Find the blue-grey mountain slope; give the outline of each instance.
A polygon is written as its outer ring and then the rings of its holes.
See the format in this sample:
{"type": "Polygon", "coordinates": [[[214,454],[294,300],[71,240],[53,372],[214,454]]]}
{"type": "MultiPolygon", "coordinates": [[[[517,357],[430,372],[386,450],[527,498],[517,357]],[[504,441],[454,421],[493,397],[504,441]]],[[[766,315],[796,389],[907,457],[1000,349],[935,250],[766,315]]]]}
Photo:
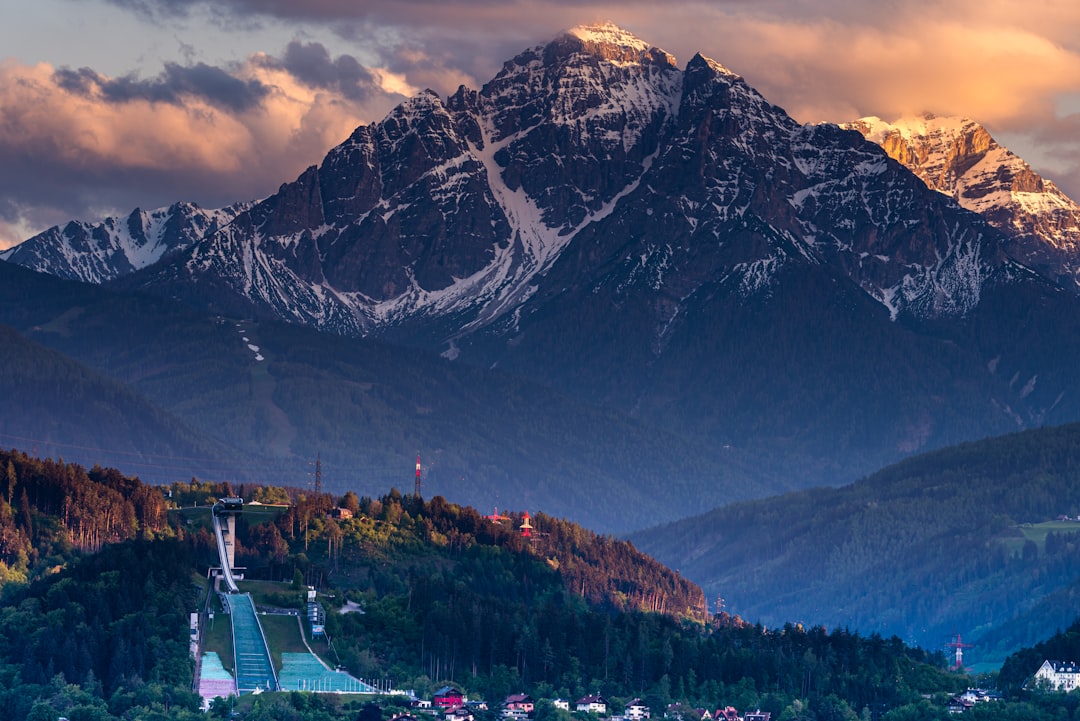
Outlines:
{"type": "MultiPolygon", "coordinates": [[[[611,25],[578,28],[516,56],[479,90],[462,88],[446,99],[428,91],[402,104],[380,122],[362,126],[298,178],[181,253],[114,281],[113,287],[166,295],[224,315],[282,320],[320,330],[418,347],[467,365],[499,369],[595,407],[610,409],[696,446],[749,453],[782,488],[844,482],[912,452],[1025,427],[1080,419],[1076,298],[1016,259],[1007,236],[922,181],[857,132],[832,125],[800,125],[721,64],[698,55],[681,68],[669,54],[611,25]]],[[[716,479],[699,479],[706,495],[716,479]]]]}
{"type": "Polygon", "coordinates": [[[913,457],[842,488],[816,489],[726,507],[632,535],[635,545],[702,585],[709,598],[724,597],[730,613],[773,626],[797,619],[803,623],[899,637],[926,648],[940,648],[957,633],[974,646],[964,657],[968,662],[1001,660],[1017,648],[1037,642],[1076,621],[1080,581],[1080,558],[1076,553],[1080,521],[1057,521],[1080,518],[1080,488],[1075,479],[1080,456],[1080,424],[1069,424],[969,443],[913,457]]]}

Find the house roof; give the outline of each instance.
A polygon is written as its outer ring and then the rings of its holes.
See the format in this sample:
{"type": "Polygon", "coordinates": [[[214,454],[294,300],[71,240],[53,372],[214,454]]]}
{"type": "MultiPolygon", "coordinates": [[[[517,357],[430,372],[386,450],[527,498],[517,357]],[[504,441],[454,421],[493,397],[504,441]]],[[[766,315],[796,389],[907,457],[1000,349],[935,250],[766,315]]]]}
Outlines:
{"type": "Polygon", "coordinates": [[[1050,665],[1053,671],[1057,673],[1080,673],[1080,666],[1075,662],[1069,661],[1047,660],[1046,663],[1050,665]]]}
{"type": "Polygon", "coordinates": [[[437,697],[442,696],[462,696],[462,692],[459,690],[451,686],[444,686],[436,691],[434,695],[437,697]]]}
{"type": "Polygon", "coordinates": [[[503,704],[520,703],[532,703],[533,701],[532,697],[527,694],[513,694],[506,697],[503,704]]]}
{"type": "Polygon", "coordinates": [[[577,701],[577,705],[600,704],[606,704],[606,700],[602,697],[598,695],[590,695],[582,698],[577,701]]]}

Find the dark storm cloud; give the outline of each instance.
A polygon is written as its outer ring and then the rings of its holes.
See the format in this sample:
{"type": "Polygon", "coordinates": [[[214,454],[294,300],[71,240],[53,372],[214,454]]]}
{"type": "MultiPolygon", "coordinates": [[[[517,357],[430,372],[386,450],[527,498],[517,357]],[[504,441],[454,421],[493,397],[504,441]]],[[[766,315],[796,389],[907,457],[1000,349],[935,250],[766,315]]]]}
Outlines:
{"type": "MultiPolygon", "coordinates": [[[[528,0],[269,0],[222,0],[212,3],[202,0],[107,0],[112,4],[147,18],[186,17],[197,7],[204,6],[231,12],[238,15],[260,15],[279,18],[319,20],[376,19],[418,22],[423,19],[417,13],[432,13],[448,7],[454,8],[456,12],[487,11],[495,8],[519,7],[537,4],[528,0]]],[[[574,6],[577,0],[556,0],[545,4],[574,6]]],[[[652,0],[626,0],[624,4],[644,3],[652,0]]]]}
{"type": "Polygon", "coordinates": [[[108,78],[89,68],[72,69],[62,68],[55,71],[54,80],[58,86],[70,92],[87,96],[96,88],[107,101],[121,103],[137,101],[158,102],[180,105],[188,98],[200,98],[217,107],[238,112],[257,106],[269,92],[269,88],[256,80],[243,80],[232,75],[223,69],[201,63],[189,66],[167,63],[163,71],[157,78],[144,80],[131,75],[118,78],[108,78]]]}
{"type": "Polygon", "coordinates": [[[377,79],[352,56],[344,55],[332,59],[326,47],[317,42],[307,43],[293,41],[287,46],[283,59],[278,59],[267,57],[259,62],[267,67],[284,70],[308,86],[335,91],[352,100],[362,100],[367,98],[377,84],[377,79]]]}

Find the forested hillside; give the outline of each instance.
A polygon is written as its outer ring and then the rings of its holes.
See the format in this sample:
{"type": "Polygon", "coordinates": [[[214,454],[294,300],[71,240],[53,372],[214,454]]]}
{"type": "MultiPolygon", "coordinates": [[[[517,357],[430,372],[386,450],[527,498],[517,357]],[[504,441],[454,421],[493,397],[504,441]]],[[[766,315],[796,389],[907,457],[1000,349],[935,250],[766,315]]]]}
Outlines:
{"type": "Polygon", "coordinates": [[[23,453],[0,451],[0,676],[0,716],[6,719],[54,719],[62,714],[71,719],[107,719],[133,713],[133,708],[170,710],[174,719],[198,718],[199,698],[191,692],[192,670],[187,658],[187,614],[197,607],[198,587],[192,583],[196,567],[191,545],[181,543],[167,523],[166,500],[160,491],[112,469],[37,459],[23,453]]]}
{"type": "MultiPolygon", "coordinates": [[[[0,715],[15,721],[66,718],[80,720],[200,718],[187,642],[187,617],[204,599],[206,567],[217,562],[207,524],[211,502],[238,493],[256,504],[238,518],[238,563],[270,589],[274,605],[301,607],[305,584],[318,587],[334,649],[322,649],[356,677],[388,679],[423,696],[449,681],[489,701],[522,690],[542,699],[600,692],[618,706],[639,695],[651,706],[762,708],[778,719],[944,719],[947,697],[971,683],[969,678],[947,672],[945,655],[906,646],[899,638],[786,623],[770,629],[727,614],[705,615],[700,588],[622,542],[539,512],[531,516],[532,537],[521,535],[524,512],[487,515],[438,497],[426,501],[394,490],[379,498],[314,493],[309,490],[202,482],[197,479],[154,488],[114,470],[42,460],[18,452],[0,452],[0,542],[3,550],[0,619],[0,715]],[[364,613],[340,613],[347,602],[364,613]]],[[[1071,719],[1075,709],[1052,696],[1032,696],[1017,685],[1041,654],[1072,654],[1077,629],[1008,661],[1002,672],[1003,688],[1016,697],[975,718],[1071,719]]],[[[360,705],[295,692],[244,698],[244,712],[249,719],[316,721],[356,718],[360,705]]],[[[365,712],[388,716],[403,700],[379,697],[365,712]]],[[[1075,540],[1050,532],[1042,543],[1059,553],[1075,540]]],[[[882,484],[898,492],[903,480],[886,477],[882,484]]]]}
{"type": "Polygon", "coordinates": [[[959,446],[910,459],[843,488],[813,490],[731,506],[632,536],[638,546],[702,584],[710,598],[721,594],[735,612],[771,624],[791,619],[896,635],[923,646],[941,648],[957,632],[976,645],[965,658],[1003,659],[1010,651],[1036,642],[1076,619],[1080,569],[1080,522],[1046,525],[1063,515],[1075,519],[1080,512],[1080,424],[1031,431],[959,446]]]}
{"type": "MultiPolygon", "coordinates": [[[[0,615],[0,701],[4,718],[135,719],[188,719],[196,716],[187,648],[187,612],[198,607],[206,566],[214,562],[212,541],[197,512],[168,512],[168,504],[206,508],[218,496],[235,493],[266,503],[290,502],[280,513],[240,515],[237,558],[254,578],[283,579],[275,599],[299,606],[301,583],[316,584],[329,611],[327,627],[341,661],[355,676],[385,678],[424,694],[450,680],[487,699],[522,689],[543,697],[601,691],[617,701],[641,694],[658,708],[669,702],[738,705],[840,718],[864,708],[894,708],[917,702],[920,693],[954,691],[964,680],[943,672],[944,657],[905,647],[899,640],[790,625],[772,631],[730,617],[702,618],[700,589],[621,542],[538,512],[532,516],[533,538],[520,535],[521,513],[509,513],[498,524],[473,509],[435,498],[425,501],[393,491],[379,499],[278,488],[189,482],[154,489],[113,469],[92,469],[2,452],[4,537],[14,544],[14,555],[6,556],[0,615]],[[334,607],[348,600],[359,604],[365,613],[339,614],[334,607]],[[353,510],[354,518],[327,518],[335,506],[353,510]]],[[[248,718],[332,719],[353,717],[338,704],[266,699],[248,718]]]]}

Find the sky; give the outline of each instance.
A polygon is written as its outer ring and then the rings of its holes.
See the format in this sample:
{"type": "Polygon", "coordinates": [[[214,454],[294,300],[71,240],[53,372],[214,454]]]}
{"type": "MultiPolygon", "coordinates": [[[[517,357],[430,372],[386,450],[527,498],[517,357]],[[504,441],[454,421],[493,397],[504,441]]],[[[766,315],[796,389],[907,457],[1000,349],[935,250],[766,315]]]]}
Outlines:
{"type": "Polygon", "coordinates": [[[478,89],[518,52],[546,42],[575,25],[610,21],[675,55],[681,67],[697,52],[724,64],[800,122],[844,122],[872,114],[888,120],[920,112],[971,117],[1072,197],[1080,200],[1080,4],[1072,0],[785,0],[621,0],[617,3],[567,0],[0,0],[0,250],[54,225],[157,208],[188,200],[208,209],[265,197],[312,165],[360,125],[376,122],[406,97],[429,87],[445,97],[462,84],[478,89]]]}

